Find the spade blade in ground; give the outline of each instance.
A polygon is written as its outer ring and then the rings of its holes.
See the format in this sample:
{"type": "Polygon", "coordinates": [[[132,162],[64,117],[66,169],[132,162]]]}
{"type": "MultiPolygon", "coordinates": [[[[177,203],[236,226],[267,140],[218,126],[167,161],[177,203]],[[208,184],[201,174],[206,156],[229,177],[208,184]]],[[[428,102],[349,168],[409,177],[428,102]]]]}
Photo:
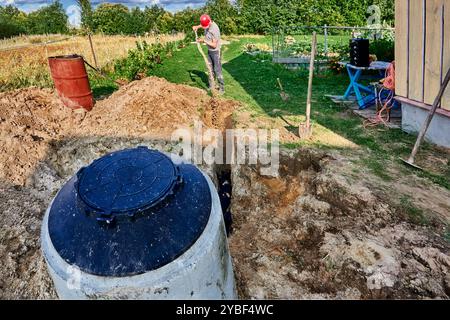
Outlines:
{"type": "Polygon", "coordinates": [[[283,101],[285,102],[289,100],[290,98],[289,94],[285,93],[286,92],[281,92],[280,95],[283,101]]]}
{"type": "Polygon", "coordinates": [[[298,131],[300,139],[308,139],[311,137],[312,133],[312,126],[309,126],[305,124],[301,124],[299,125],[299,129],[298,131]]]}

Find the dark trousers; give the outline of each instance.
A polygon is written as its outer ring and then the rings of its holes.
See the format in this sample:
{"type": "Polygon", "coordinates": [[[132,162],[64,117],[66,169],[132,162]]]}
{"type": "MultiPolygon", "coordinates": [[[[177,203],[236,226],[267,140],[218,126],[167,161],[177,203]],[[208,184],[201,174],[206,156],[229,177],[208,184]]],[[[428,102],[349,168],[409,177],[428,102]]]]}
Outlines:
{"type": "MultiPolygon", "coordinates": [[[[220,90],[224,90],[224,81],[222,71],[221,59],[221,55],[220,51],[214,51],[208,50],[208,60],[210,64],[212,67],[214,75],[218,82],[220,90]]],[[[212,87],[212,85],[210,82],[209,86],[212,87]]]]}

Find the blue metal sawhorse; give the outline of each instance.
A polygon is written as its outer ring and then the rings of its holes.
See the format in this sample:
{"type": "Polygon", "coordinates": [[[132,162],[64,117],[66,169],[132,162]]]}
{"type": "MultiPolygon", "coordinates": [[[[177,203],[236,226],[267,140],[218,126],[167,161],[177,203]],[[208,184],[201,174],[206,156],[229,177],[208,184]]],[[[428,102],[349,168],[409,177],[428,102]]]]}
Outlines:
{"type": "Polygon", "coordinates": [[[355,95],[360,109],[363,109],[368,107],[371,101],[374,101],[376,98],[374,92],[374,90],[367,86],[360,84],[359,81],[362,75],[363,71],[368,70],[378,70],[381,74],[381,71],[385,71],[389,67],[389,63],[380,61],[372,63],[370,67],[359,67],[351,65],[350,63],[340,62],[340,64],[346,67],[350,79],[350,83],[343,97],[344,100],[348,100],[349,97],[353,94],[355,95]],[[364,92],[367,95],[363,95],[364,92]]]}

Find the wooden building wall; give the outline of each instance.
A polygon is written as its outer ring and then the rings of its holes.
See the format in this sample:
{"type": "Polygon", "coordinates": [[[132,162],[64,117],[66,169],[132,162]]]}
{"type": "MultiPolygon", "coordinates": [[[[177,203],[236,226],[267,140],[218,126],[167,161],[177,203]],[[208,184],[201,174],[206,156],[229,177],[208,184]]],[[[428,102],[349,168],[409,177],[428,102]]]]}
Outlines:
{"type": "MultiPolygon", "coordinates": [[[[450,0],[396,0],[396,95],[415,101],[431,105],[439,90],[440,85],[447,71],[450,67],[450,0]]],[[[450,88],[448,88],[442,102],[442,108],[450,111],[450,88]]]]}

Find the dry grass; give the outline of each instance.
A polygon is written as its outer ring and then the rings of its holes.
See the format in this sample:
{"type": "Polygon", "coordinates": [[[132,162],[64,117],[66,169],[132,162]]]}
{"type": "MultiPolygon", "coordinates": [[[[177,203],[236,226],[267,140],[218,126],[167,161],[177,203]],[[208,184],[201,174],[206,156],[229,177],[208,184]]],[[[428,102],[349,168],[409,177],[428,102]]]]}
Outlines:
{"type": "MultiPolygon", "coordinates": [[[[0,91],[4,91],[16,88],[31,86],[48,87],[52,85],[47,63],[47,57],[56,55],[79,54],[85,57],[87,61],[93,64],[93,60],[88,39],[87,37],[78,36],[54,35],[46,36],[22,36],[0,41],[0,91]]],[[[168,35],[139,37],[121,36],[111,36],[97,35],[93,36],[93,41],[98,63],[101,68],[108,66],[114,61],[127,55],[128,50],[136,47],[136,41],[145,41],[148,43],[154,43],[158,42],[165,43],[171,41],[181,40],[184,36],[182,33],[177,35],[168,35]]]]}

